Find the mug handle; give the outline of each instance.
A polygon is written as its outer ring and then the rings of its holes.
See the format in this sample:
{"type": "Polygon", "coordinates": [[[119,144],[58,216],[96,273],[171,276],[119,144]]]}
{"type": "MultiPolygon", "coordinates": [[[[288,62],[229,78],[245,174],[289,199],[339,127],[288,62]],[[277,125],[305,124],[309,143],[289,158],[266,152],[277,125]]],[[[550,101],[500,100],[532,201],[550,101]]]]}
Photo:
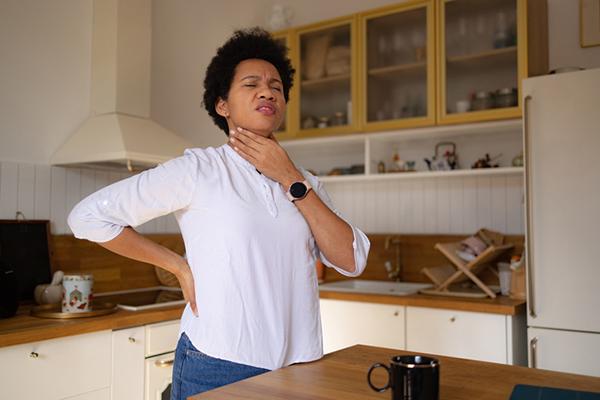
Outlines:
{"type": "Polygon", "coordinates": [[[376,363],[371,366],[368,372],[368,383],[371,388],[375,391],[378,392],[382,392],[386,390],[390,387],[390,371],[388,366],[384,364],[380,363],[376,363]],[[383,387],[378,387],[372,384],[371,379],[371,374],[377,367],[381,367],[383,368],[387,371],[388,375],[388,380],[387,384],[383,387]]]}

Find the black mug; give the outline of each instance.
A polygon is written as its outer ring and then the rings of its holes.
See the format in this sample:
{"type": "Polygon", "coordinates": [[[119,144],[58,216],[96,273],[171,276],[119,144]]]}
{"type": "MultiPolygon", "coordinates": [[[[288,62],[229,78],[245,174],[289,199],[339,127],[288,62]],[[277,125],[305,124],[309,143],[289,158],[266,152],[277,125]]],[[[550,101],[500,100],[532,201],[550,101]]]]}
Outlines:
{"type": "Polygon", "coordinates": [[[416,355],[408,355],[391,357],[390,366],[380,363],[373,364],[368,371],[368,382],[373,391],[382,392],[391,387],[392,393],[391,400],[439,400],[439,379],[440,367],[437,359],[416,355]],[[372,372],[379,367],[386,369],[388,376],[388,381],[386,385],[382,387],[378,387],[372,384],[371,379],[372,372]]]}

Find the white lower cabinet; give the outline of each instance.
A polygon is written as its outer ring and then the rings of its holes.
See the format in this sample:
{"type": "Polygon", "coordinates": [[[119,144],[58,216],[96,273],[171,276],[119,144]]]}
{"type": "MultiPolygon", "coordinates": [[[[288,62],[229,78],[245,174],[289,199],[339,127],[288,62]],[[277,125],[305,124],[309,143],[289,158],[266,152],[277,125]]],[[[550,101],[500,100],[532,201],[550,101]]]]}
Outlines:
{"type": "Polygon", "coordinates": [[[62,399],[63,400],[111,400],[111,394],[109,388],[105,388],[100,390],[91,392],[62,399]]]}
{"type": "Polygon", "coordinates": [[[101,400],[106,400],[110,399],[111,361],[111,330],[91,333],[0,348],[0,383],[2,398],[26,400],[31,399],[41,399],[50,400],[54,399],[101,400]]]}
{"type": "Polygon", "coordinates": [[[598,362],[600,358],[600,334],[549,329],[529,328],[528,335],[530,346],[530,367],[600,377],[600,366],[598,362]]]}
{"type": "Polygon", "coordinates": [[[113,331],[112,336],[112,352],[113,356],[112,369],[112,400],[142,400],[144,397],[144,376],[145,336],[145,329],[143,325],[139,327],[129,328],[113,331]]]}
{"type": "Polygon", "coordinates": [[[526,365],[526,332],[525,317],[519,316],[427,308],[408,306],[406,312],[406,346],[409,351],[419,352],[508,364],[526,365]]]}
{"type": "Polygon", "coordinates": [[[112,336],[112,352],[113,356],[112,371],[112,393],[111,400],[151,400],[165,398],[169,398],[174,352],[179,336],[180,320],[169,321],[113,331],[112,336]]]}
{"type": "Polygon", "coordinates": [[[363,344],[389,348],[404,349],[405,345],[404,327],[405,323],[404,306],[349,301],[326,299],[321,299],[320,303],[323,332],[323,340],[324,352],[327,353],[357,344],[363,344]]]}

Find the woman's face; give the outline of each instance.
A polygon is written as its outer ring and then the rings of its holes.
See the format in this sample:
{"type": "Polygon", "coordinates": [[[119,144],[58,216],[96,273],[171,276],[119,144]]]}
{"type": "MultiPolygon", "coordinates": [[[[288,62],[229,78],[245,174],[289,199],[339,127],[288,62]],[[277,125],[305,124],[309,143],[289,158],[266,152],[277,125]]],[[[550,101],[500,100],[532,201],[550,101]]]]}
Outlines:
{"type": "Polygon", "coordinates": [[[221,99],[217,101],[216,109],[219,114],[227,119],[230,130],[241,127],[263,136],[267,137],[280,126],[284,118],[286,106],[281,78],[276,68],[269,62],[259,59],[247,59],[237,65],[231,84],[227,100],[221,99]]]}

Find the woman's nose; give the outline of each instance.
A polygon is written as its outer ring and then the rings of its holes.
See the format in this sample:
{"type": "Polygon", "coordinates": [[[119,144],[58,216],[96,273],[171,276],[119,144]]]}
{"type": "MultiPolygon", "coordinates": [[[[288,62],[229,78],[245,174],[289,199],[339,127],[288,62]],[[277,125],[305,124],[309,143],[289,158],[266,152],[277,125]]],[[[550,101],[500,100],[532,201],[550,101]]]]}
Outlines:
{"type": "Polygon", "coordinates": [[[270,100],[274,100],[275,98],[270,88],[266,87],[261,87],[259,93],[258,92],[259,98],[261,98],[270,100]]]}

